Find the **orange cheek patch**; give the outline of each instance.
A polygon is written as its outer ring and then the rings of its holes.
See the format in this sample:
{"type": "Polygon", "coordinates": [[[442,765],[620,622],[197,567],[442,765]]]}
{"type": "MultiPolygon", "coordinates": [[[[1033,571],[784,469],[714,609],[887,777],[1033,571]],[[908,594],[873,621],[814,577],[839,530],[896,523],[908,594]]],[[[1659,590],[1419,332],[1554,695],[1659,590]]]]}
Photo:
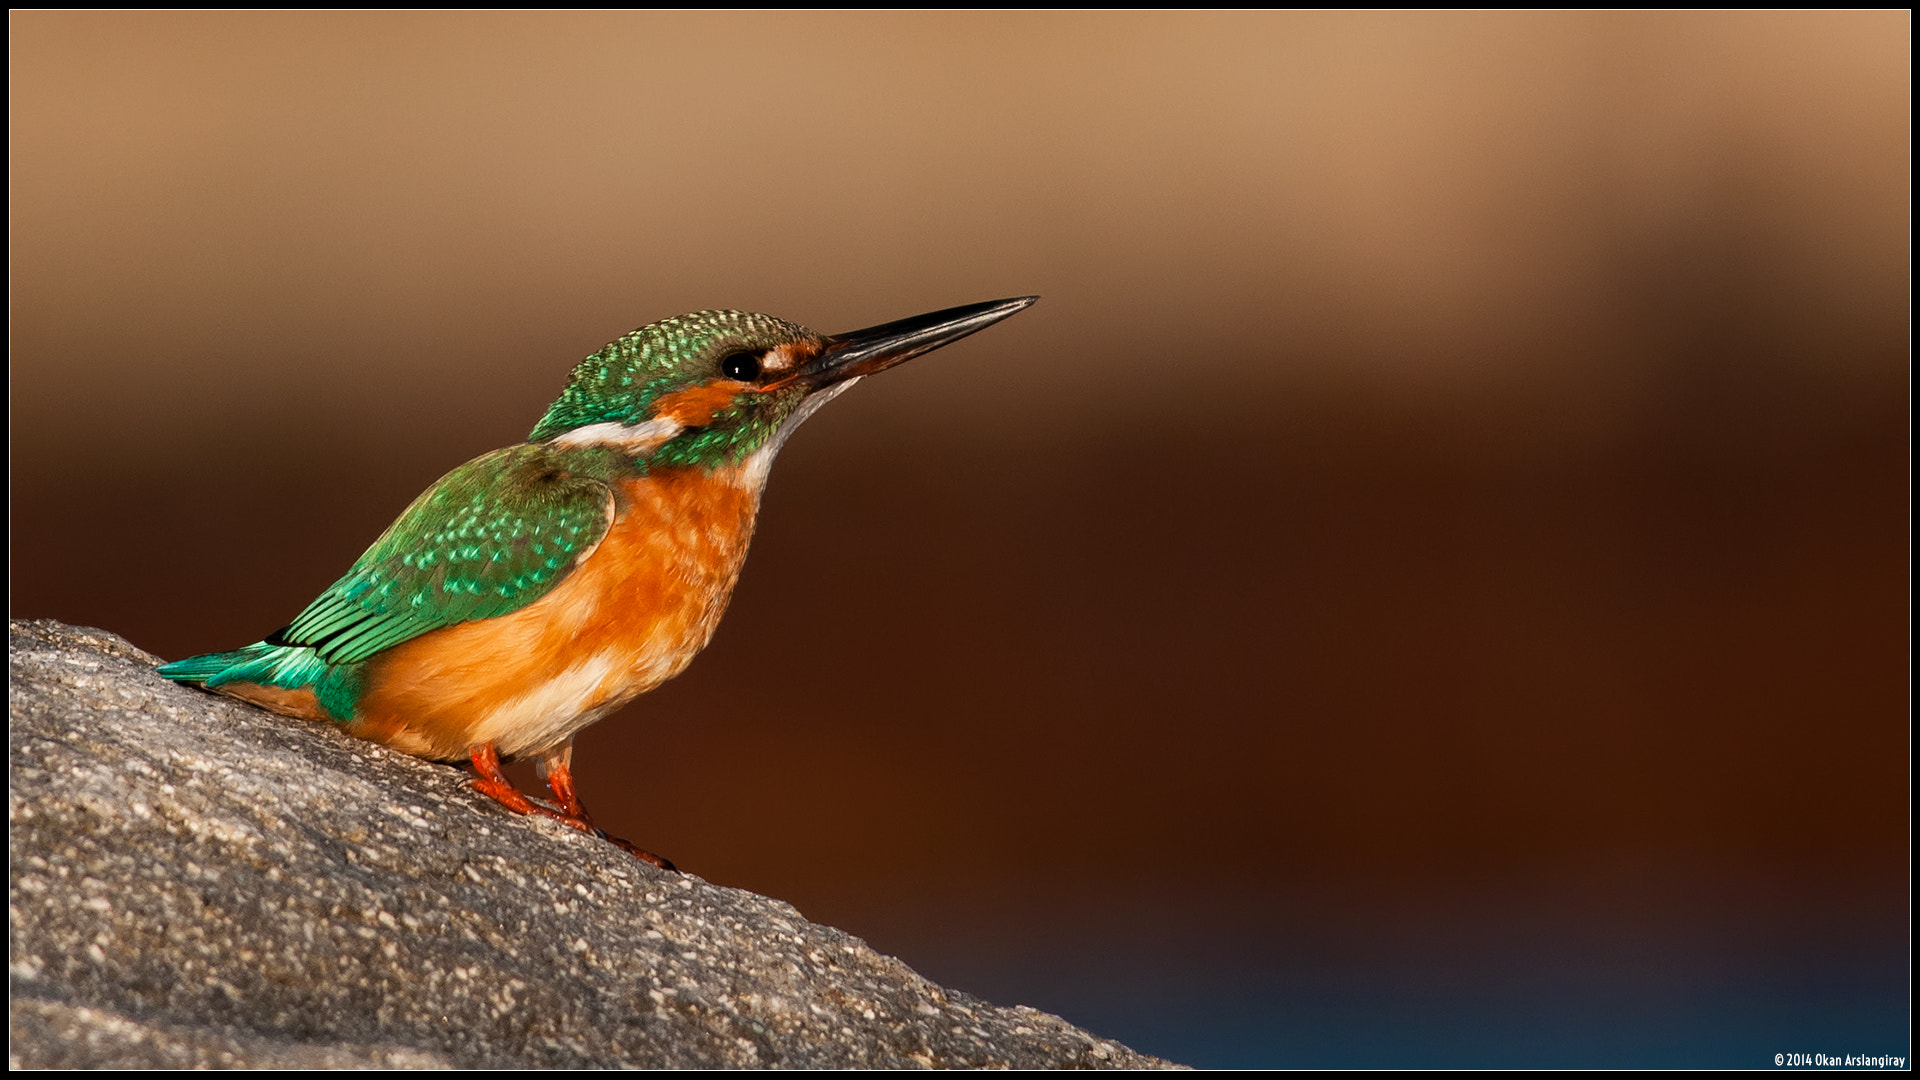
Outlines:
{"type": "Polygon", "coordinates": [[[684,427],[703,427],[709,424],[714,414],[730,405],[741,392],[751,389],[750,384],[732,380],[721,379],[661,396],[652,403],[652,416],[657,419],[668,419],[684,427]]]}

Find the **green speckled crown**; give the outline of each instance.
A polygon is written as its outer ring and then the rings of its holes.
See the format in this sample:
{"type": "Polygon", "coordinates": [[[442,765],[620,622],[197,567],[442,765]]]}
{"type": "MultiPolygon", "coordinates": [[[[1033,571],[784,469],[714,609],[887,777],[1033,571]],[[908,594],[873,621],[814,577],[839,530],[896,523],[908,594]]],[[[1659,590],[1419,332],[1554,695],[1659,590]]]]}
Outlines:
{"type": "MultiPolygon", "coordinates": [[[[651,418],[651,405],[664,395],[719,378],[718,364],[723,357],[741,351],[758,352],[796,341],[820,342],[820,336],[807,328],[764,314],[730,310],[707,310],[658,321],[623,336],[582,360],[571,372],[568,385],[530,433],[529,441],[542,441],[591,424],[638,425],[651,418]]],[[[706,429],[688,431],[651,455],[661,464],[710,463],[751,453],[806,396],[798,387],[792,394],[755,394],[752,401],[718,413],[706,429]]]]}

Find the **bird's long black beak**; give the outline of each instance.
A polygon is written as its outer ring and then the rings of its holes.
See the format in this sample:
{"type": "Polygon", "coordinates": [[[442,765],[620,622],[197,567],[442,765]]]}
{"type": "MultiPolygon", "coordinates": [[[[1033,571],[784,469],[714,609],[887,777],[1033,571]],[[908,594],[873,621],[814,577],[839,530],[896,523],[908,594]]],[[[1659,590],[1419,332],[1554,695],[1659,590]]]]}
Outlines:
{"type": "Polygon", "coordinates": [[[825,350],[806,363],[800,377],[815,391],[885,369],[957,341],[1006,318],[1038,301],[1038,295],[960,306],[825,338],[825,350]]]}

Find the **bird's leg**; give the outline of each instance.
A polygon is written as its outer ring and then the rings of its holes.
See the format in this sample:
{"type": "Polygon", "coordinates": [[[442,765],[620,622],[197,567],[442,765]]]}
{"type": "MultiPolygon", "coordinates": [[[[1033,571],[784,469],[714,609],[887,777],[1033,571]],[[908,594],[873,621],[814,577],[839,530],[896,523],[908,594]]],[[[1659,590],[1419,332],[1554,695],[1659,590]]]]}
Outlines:
{"type": "Polygon", "coordinates": [[[561,809],[556,810],[533,802],[516,788],[503,773],[496,746],[488,742],[470,748],[471,761],[477,774],[472,786],[475,790],[492,798],[516,814],[545,816],[601,838],[639,858],[665,870],[678,871],[670,861],[646,851],[621,838],[611,836],[594,825],[581,804],[574,789],[570,772],[570,744],[544,755],[538,766],[561,809]]]}
{"type": "Polygon", "coordinates": [[[570,773],[570,764],[572,744],[570,740],[565,744],[544,754],[535,768],[549,787],[559,808],[565,813],[590,825],[592,821],[578,798],[570,773]]]}
{"type": "Polygon", "coordinates": [[[491,742],[470,747],[470,759],[477,775],[471,783],[473,789],[496,800],[514,813],[525,815],[539,813],[543,808],[538,807],[519,791],[503,773],[496,748],[491,742]]]}
{"type": "MultiPolygon", "coordinates": [[[[550,809],[523,795],[499,768],[499,749],[494,749],[491,741],[466,751],[474,763],[474,790],[516,813],[551,818],[597,836],[608,836],[595,827],[580,806],[580,799],[574,797],[574,783],[562,766],[563,785],[546,780],[556,797],[561,795],[561,809],[550,809]]],[[[540,773],[547,773],[547,763],[540,761],[540,773]]]]}
{"type": "Polygon", "coordinates": [[[670,861],[639,848],[623,838],[612,836],[594,825],[577,795],[570,772],[571,746],[570,742],[543,755],[537,767],[552,793],[558,806],[568,817],[561,819],[576,827],[590,831],[635,856],[665,870],[673,871],[677,869],[670,861]]]}

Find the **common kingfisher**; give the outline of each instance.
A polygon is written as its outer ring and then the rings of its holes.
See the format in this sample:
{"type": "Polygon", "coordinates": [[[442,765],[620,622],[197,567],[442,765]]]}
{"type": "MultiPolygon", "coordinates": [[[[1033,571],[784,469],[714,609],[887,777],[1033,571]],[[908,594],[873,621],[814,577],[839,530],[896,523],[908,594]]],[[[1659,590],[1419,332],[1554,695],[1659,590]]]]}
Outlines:
{"type": "Polygon", "coordinates": [[[518,814],[542,814],[601,837],[666,870],[673,864],[596,828],[577,796],[569,768],[576,734],[682,671],[713,636],[743,566],[769,469],[795,428],[862,378],[959,340],[1037,302],[1030,296],[952,308],[844,334],[826,335],[768,315],[730,310],[700,311],[643,326],[584,359],[524,443],[486,453],[452,470],[416,499],[350,568],[287,626],[250,646],[161,665],[158,674],[243,699],[283,715],[334,722],[350,733],[432,761],[471,761],[474,788],[518,814]],[[502,760],[534,758],[559,810],[531,802],[501,771],[502,760]]]}

